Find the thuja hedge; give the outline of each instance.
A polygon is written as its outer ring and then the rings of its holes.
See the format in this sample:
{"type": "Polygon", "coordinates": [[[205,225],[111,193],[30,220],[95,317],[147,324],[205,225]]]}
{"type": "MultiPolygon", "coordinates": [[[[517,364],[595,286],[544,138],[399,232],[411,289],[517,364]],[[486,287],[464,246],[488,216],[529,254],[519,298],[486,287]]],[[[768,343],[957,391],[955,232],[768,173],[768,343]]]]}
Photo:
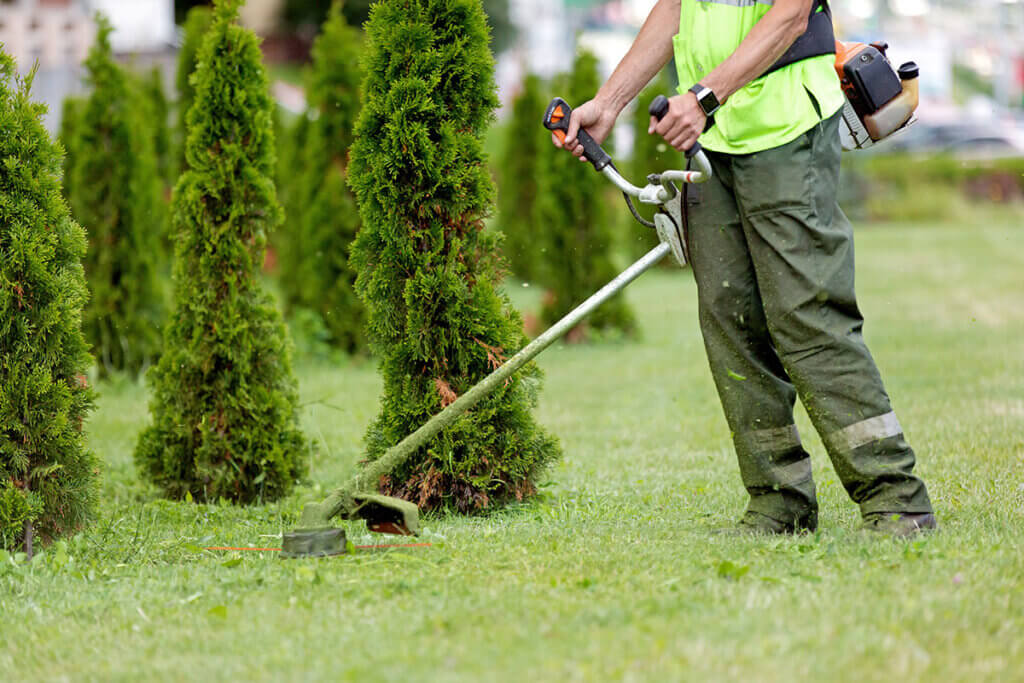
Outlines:
{"type": "Polygon", "coordinates": [[[361,33],[345,23],[340,2],[334,2],[325,24],[312,49],[312,64],[306,96],[314,116],[309,117],[308,141],[297,152],[301,160],[301,179],[291,206],[295,212],[290,219],[293,229],[281,259],[282,287],[289,309],[304,308],[316,313],[322,320],[332,346],[352,353],[365,347],[363,308],[354,291],[356,272],[349,264],[349,247],[361,224],[354,198],[347,185],[348,152],[359,107],[361,33]]]}
{"type": "Polygon", "coordinates": [[[73,221],[60,193],[61,149],[48,136],[41,120],[46,108],[29,100],[30,78],[18,79],[14,61],[0,50],[0,188],[0,548],[10,549],[23,542],[27,529],[46,539],[81,528],[91,516],[97,491],[98,460],[86,447],[81,426],[94,401],[84,374],[92,363],[81,329],[81,315],[88,294],[81,262],[86,246],[84,230],[73,221]]]}
{"type": "Polygon", "coordinates": [[[153,424],[141,434],[134,457],[142,472],[170,497],[247,502],[275,499],[287,493],[307,467],[307,446],[297,425],[297,395],[285,326],[258,277],[265,250],[267,232],[279,225],[282,215],[272,180],[273,159],[272,104],[257,37],[235,23],[239,0],[221,0],[215,4],[213,24],[199,51],[199,65],[193,80],[196,98],[188,115],[187,170],[181,177],[174,192],[175,261],[174,270],[174,314],[166,329],[164,355],[150,373],[153,424]]]}
{"type": "MultiPolygon", "coordinates": [[[[534,210],[535,235],[544,240],[545,248],[540,280],[547,290],[541,317],[548,324],[554,323],[619,273],[611,258],[615,241],[613,230],[618,224],[608,205],[608,182],[588,164],[581,163],[571,155],[550,145],[543,153],[539,177],[550,181],[541,183],[534,210]]],[[[596,56],[582,51],[575,59],[572,72],[557,79],[553,90],[560,93],[571,104],[585,102],[594,96],[600,84],[596,56]]],[[[635,329],[635,319],[624,298],[620,295],[606,302],[570,334],[570,339],[582,339],[587,328],[628,334],[635,329]]]]}
{"type": "MultiPolygon", "coordinates": [[[[496,237],[483,229],[495,195],[480,144],[497,103],[485,18],[479,0],[383,0],[374,6],[366,28],[362,109],[351,154],[350,176],[364,222],[351,254],[359,270],[356,287],[367,308],[369,339],[379,359],[384,386],[381,411],[367,432],[367,457],[374,459],[468,389],[525,343],[521,320],[497,286],[496,237]]],[[[531,495],[540,469],[559,456],[558,444],[537,425],[530,411],[536,402],[538,370],[532,366],[510,380],[380,482],[382,491],[411,500],[428,509],[443,507],[468,513],[531,495]]]]}
{"type": "Polygon", "coordinates": [[[176,107],[177,121],[176,130],[177,156],[177,173],[185,172],[187,165],[185,147],[187,135],[187,115],[194,98],[195,90],[191,80],[192,75],[195,70],[201,44],[213,18],[209,6],[197,5],[189,10],[184,23],[182,43],[178,53],[176,77],[177,102],[176,107]]]}
{"type": "Polygon", "coordinates": [[[526,280],[533,279],[540,270],[542,255],[542,242],[533,214],[535,201],[544,179],[539,175],[539,164],[542,154],[550,153],[549,137],[539,123],[550,98],[540,78],[529,74],[524,80],[522,91],[513,99],[511,115],[506,129],[501,161],[497,169],[500,180],[498,199],[498,227],[503,236],[502,250],[513,273],[526,280]]]}
{"type": "Polygon", "coordinates": [[[76,96],[69,96],[63,101],[61,111],[61,121],[58,133],[58,139],[64,151],[62,166],[63,181],[62,186],[65,198],[69,197],[70,191],[71,160],[77,156],[73,148],[76,143],[76,132],[85,100],[76,96]]]}
{"type": "Polygon", "coordinates": [[[113,370],[140,371],[160,354],[160,328],[165,314],[164,287],[160,275],[165,259],[161,236],[166,226],[166,212],[148,118],[150,107],[139,80],[114,61],[109,38],[112,26],[100,14],[98,37],[85,62],[90,95],[81,107],[68,144],[70,175],[68,200],[74,217],[86,228],[89,242],[85,266],[91,297],[83,324],[87,340],[92,344],[102,372],[113,370]]]}
{"type": "MultiPolygon", "coordinates": [[[[281,272],[292,271],[291,263],[300,258],[301,252],[300,238],[301,220],[303,213],[303,167],[311,126],[311,121],[307,111],[294,118],[279,106],[275,110],[274,121],[277,164],[275,170],[278,199],[284,210],[283,225],[270,236],[270,248],[274,250],[273,261],[281,272]]],[[[290,283],[281,282],[286,305],[290,305],[293,295],[289,292],[290,283]]]]}
{"type": "Polygon", "coordinates": [[[159,67],[154,67],[140,78],[140,84],[149,108],[146,129],[150,132],[157,164],[158,175],[165,191],[171,186],[176,178],[173,156],[173,149],[169,119],[170,113],[170,105],[164,89],[162,72],[159,67]]]}

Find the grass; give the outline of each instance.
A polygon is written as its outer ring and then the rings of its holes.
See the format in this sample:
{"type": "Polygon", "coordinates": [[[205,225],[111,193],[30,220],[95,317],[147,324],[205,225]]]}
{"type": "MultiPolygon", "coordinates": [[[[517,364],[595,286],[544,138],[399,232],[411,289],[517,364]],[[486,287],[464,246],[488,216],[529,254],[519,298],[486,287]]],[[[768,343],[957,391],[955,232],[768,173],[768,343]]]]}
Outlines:
{"type": "MultiPolygon", "coordinates": [[[[318,444],[310,484],[284,502],[246,509],[163,502],[135,478],[130,452],[146,416],[146,391],[132,382],[104,385],[99,408],[89,424],[91,444],[107,462],[101,518],[89,532],[51,547],[30,564],[0,555],[0,680],[578,680],[1010,680],[1024,672],[1024,330],[1024,252],[1019,224],[963,227],[879,226],[858,233],[858,280],[866,331],[937,507],[941,532],[907,543],[867,537],[802,412],[797,419],[812,448],[822,507],[820,533],[798,538],[747,538],[715,533],[735,520],[746,503],[696,326],[694,286],[690,274],[663,270],[646,275],[627,291],[645,331],[639,342],[553,348],[540,359],[547,376],[538,418],[563,440],[565,454],[539,499],[484,518],[427,518],[425,538],[434,547],[285,562],[270,554],[207,552],[204,545],[271,545],[294,522],[301,503],[343,480],[358,458],[361,432],[376,410],[379,385],[372,363],[300,368],[306,434],[318,444]]],[[[511,289],[518,306],[533,307],[539,292],[515,284],[511,289]]],[[[353,525],[348,528],[356,543],[378,541],[353,525]]]]}

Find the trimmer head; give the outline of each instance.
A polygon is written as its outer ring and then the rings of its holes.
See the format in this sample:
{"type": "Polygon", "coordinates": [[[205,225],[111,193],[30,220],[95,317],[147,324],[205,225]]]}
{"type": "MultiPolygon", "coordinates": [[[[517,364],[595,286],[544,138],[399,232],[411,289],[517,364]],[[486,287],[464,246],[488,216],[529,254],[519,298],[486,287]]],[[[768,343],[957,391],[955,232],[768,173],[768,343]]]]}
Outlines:
{"type": "Polygon", "coordinates": [[[297,529],[284,534],[281,552],[281,557],[288,558],[323,557],[343,554],[348,551],[346,534],[343,529],[331,527],[310,529],[297,529]]]}
{"type": "Polygon", "coordinates": [[[396,498],[375,494],[350,494],[341,490],[322,503],[308,503],[304,509],[300,528],[284,534],[281,557],[286,558],[321,557],[347,553],[347,540],[344,530],[329,526],[329,520],[336,515],[349,519],[359,518],[364,519],[370,531],[402,535],[417,535],[420,529],[418,507],[412,503],[396,498]]]}

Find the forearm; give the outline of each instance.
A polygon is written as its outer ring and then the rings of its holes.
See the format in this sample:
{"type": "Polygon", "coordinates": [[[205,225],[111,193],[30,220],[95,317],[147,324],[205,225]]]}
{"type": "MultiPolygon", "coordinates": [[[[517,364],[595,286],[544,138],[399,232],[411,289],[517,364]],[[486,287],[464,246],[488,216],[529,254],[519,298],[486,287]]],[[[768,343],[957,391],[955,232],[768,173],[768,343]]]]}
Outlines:
{"type": "MultiPolygon", "coordinates": [[[[780,58],[806,29],[812,0],[779,0],[750,31],[733,54],[699,81],[712,90],[721,102],[762,74],[780,58]]],[[[683,84],[685,88],[691,84],[683,84]]]]}
{"type": "Polygon", "coordinates": [[[594,99],[618,113],[624,108],[671,58],[673,51],[672,38],[678,31],[680,11],[680,0],[659,0],[648,16],[637,37],[606,83],[601,87],[594,99]]]}

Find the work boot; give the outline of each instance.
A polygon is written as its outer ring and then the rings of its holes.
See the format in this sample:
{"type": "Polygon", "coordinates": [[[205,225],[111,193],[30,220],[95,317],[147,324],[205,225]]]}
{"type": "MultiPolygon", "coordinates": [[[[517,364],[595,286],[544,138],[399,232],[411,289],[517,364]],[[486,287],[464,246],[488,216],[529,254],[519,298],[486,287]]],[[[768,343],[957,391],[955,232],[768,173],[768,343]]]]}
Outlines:
{"type": "Polygon", "coordinates": [[[817,512],[812,512],[800,518],[790,522],[783,522],[754,511],[748,510],[737,524],[736,530],[740,533],[767,535],[777,535],[815,532],[817,525],[817,512]]]}
{"type": "Polygon", "coordinates": [[[866,516],[861,528],[868,531],[897,538],[908,538],[925,531],[937,529],[937,522],[933,513],[874,513],[866,516]]]}

